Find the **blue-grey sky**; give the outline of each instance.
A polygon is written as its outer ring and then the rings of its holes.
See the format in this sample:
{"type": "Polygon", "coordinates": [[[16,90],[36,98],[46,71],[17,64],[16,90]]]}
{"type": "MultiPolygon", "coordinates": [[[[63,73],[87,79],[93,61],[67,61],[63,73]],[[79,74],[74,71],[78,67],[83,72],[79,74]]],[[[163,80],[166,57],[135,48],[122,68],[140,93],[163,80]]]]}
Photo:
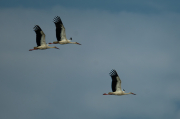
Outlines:
{"type": "Polygon", "coordinates": [[[95,0],[88,1],[84,0],[59,0],[43,1],[29,0],[25,1],[21,0],[0,0],[0,38],[1,42],[0,53],[1,54],[0,71],[1,78],[0,83],[0,118],[3,119],[60,119],[121,119],[119,118],[128,119],[180,119],[180,97],[179,93],[180,75],[180,46],[180,36],[179,32],[180,26],[180,10],[179,6],[180,2],[176,0],[168,1],[170,0],[135,0],[120,1],[116,0],[109,1],[95,0]],[[55,30],[53,19],[56,15],[60,16],[66,29],[66,34],[67,38],[72,37],[74,42],[80,42],[82,46],[73,44],[65,45],[56,45],[60,50],[53,49],[34,51],[27,51],[36,46],[35,39],[36,36],[33,30],[34,25],[39,25],[46,35],[46,43],[56,41],[55,30]],[[133,92],[137,94],[136,96],[132,95],[120,96],[103,96],[102,93],[107,93],[111,91],[111,80],[109,73],[111,69],[116,69],[122,81],[122,87],[128,92],[133,92]]]}

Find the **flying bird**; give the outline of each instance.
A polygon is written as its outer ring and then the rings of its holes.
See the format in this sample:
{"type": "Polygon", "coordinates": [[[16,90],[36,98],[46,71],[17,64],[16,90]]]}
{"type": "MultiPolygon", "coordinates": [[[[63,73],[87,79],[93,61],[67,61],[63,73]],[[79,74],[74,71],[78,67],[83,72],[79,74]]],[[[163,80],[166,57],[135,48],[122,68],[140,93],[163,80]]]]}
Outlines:
{"type": "Polygon", "coordinates": [[[46,44],[45,37],[45,35],[41,28],[37,25],[35,25],[34,30],[36,34],[36,39],[37,47],[34,47],[34,49],[30,49],[29,51],[41,49],[41,50],[46,49],[53,48],[60,49],[55,46],[52,47],[48,46],[50,44],[46,44]]]}
{"type": "Polygon", "coordinates": [[[122,95],[126,95],[130,94],[137,95],[131,92],[127,93],[126,94],[124,88],[122,91],[121,86],[121,80],[118,75],[116,71],[117,70],[112,69],[114,70],[110,70],[112,71],[109,73],[112,79],[112,83],[111,87],[113,92],[109,92],[108,94],[104,93],[103,95],[120,95],[118,96],[122,95]]]}
{"type": "Polygon", "coordinates": [[[56,35],[57,41],[56,41],[52,43],[48,43],[51,44],[75,44],[82,45],[79,43],[75,42],[71,42],[72,38],[72,37],[68,40],[66,37],[65,28],[59,16],[57,16],[54,18],[54,22],[56,27],[56,35]]]}

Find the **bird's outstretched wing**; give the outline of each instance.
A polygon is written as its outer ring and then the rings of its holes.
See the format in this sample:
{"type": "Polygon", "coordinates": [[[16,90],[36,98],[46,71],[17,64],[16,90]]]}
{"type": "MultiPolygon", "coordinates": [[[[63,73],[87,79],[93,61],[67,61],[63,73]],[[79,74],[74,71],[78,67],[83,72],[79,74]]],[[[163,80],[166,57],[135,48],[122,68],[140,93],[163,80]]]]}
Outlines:
{"type": "Polygon", "coordinates": [[[114,92],[118,91],[116,92],[122,91],[121,86],[121,81],[116,71],[117,70],[112,69],[110,73],[109,73],[112,79],[112,83],[111,88],[112,86],[112,91],[114,92]]]}
{"type": "Polygon", "coordinates": [[[56,27],[56,35],[57,41],[67,40],[65,30],[65,28],[59,16],[57,16],[54,18],[54,22],[56,27]]]}
{"type": "Polygon", "coordinates": [[[36,40],[37,46],[45,45],[46,43],[45,39],[45,35],[41,28],[37,25],[35,25],[34,28],[34,30],[36,34],[36,40]]]}

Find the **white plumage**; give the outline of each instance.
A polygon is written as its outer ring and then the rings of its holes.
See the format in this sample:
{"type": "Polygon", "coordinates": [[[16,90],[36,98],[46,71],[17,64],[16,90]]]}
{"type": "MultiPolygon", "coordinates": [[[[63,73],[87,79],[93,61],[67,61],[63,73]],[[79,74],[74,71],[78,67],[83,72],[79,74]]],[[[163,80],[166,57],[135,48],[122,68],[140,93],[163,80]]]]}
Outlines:
{"type": "Polygon", "coordinates": [[[126,95],[130,94],[137,95],[131,92],[127,93],[126,94],[124,88],[122,91],[121,86],[121,80],[118,75],[116,71],[117,70],[112,69],[114,70],[110,70],[112,71],[109,73],[112,79],[112,83],[111,87],[113,92],[109,92],[108,94],[104,93],[103,95],[126,95]]]}
{"type": "Polygon", "coordinates": [[[72,38],[69,39],[69,41],[66,37],[65,27],[64,26],[59,16],[57,16],[54,18],[54,22],[56,27],[56,35],[57,41],[52,42],[54,43],[48,43],[51,44],[75,44],[82,45],[79,43],[75,42],[71,42],[72,38]]]}
{"type": "Polygon", "coordinates": [[[55,46],[52,47],[48,46],[50,44],[46,44],[45,37],[45,35],[41,28],[37,25],[34,27],[34,30],[36,34],[36,39],[37,47],[34,47],[34,49],[30,49],[29,51],[41,49],[41,50],[44,49],[54,48],[58,49],[60,49],[55,46]]]}

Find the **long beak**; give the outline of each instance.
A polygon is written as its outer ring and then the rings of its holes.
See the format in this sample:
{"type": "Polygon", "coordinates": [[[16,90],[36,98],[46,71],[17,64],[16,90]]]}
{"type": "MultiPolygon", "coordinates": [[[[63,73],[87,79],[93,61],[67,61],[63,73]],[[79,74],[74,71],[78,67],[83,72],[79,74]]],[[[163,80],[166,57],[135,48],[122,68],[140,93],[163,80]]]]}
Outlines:
{"type": "Polygon", "coordinates": [[[78,43],[76,44],[80,45],[82,44],[78,43]]]}
{"type": "Polygon", "coordinates": [[[52,44],[54,43],[50,43],[48,44],[52,44]]]}

